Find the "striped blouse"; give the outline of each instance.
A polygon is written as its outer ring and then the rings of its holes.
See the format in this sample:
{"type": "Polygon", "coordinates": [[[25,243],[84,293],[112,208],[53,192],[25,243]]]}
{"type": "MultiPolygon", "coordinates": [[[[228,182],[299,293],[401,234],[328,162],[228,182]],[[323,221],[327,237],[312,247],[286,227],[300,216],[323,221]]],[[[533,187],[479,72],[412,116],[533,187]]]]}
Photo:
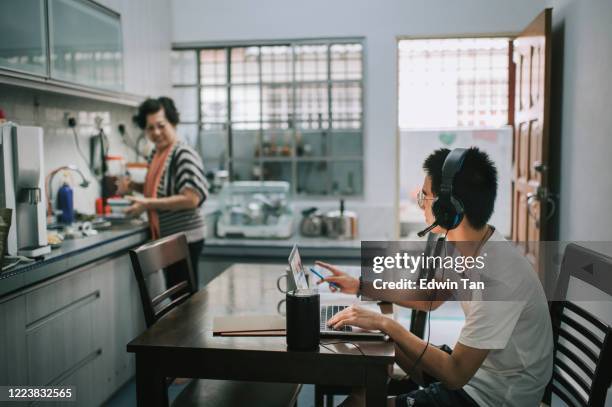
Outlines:
{"type": "MultiPolygon", "coordinates": [[[[206,225],[201,206],[208,196],[208,184],[205,177],[201,158],[193,148],[185,144],[178,142],[174,146],[165,163],[162,175],[157,192],[157,197],[161,198],[179,194],[186,188],[190,188],[201,197],[197,208],[174,211],[168,210],[158,210],[161,237],[180,232],[186,232],[188,242],[193,242],[204,239],[206,232],[206,225]]],[[[148,158],[149,165],[155,153],[155,149],[148,158]]]]}

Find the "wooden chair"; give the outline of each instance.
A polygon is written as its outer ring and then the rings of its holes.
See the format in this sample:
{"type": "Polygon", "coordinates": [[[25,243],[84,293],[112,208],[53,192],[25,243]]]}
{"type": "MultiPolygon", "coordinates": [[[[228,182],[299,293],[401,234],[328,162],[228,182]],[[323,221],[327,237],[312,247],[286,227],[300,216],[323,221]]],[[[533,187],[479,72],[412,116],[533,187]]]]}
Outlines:
{"type": "Polygon", "coordinates": [[[550,405],[552,392],[570,406],[603,407],[608,389],[612,380],[612,327],[582,307],[566,299],[570,277],[580,280],[612,296],[612,286],[610,282],[612,274],[612,258],[575,244],[569,244],[566,248],[554,299],[551,305],[551,315],[553,328],[554,348],[553,376],[546,390],[543,402],[550,405]]]}
{"type": "MultiPolygon", "coordinates": [[[[412,310],[411,317],[410,331],[421,339],[424,339],[426,322],[428,315],[428,311],[412,310]]],[[[424,253],[427,256],[440,256],[444,244],[443,239],[436,234],[430,232],[427,237],[427,241],[424,253]]],[[[436,270],[423,267],[420,268],[418,279],[426,278],[428,279],[432,279],[436,270]]]]}
{"type": "MultiPolygon", "coordinates": [[[[150,327],[166,314],[185,301],[197,291],[193,274],[186,237],[184,233],[180,233],[147,243],[129,252],[139,289],[147,327],[150,327]],[[166,280],[165,275],[173,273],[173,279],[166,280]],[[166,287],[166,281],[173,280],[172,286],[166,287]]],[[[301,385],[288,383],[270,383],[221,380],[192,380],[177,397],[171,406],[219,406],[242,405],[269,407],[277,406],[281,407],[295,406],[301,385]]],[[[170,378],[168,384],[175,380],[170,378]]]]}

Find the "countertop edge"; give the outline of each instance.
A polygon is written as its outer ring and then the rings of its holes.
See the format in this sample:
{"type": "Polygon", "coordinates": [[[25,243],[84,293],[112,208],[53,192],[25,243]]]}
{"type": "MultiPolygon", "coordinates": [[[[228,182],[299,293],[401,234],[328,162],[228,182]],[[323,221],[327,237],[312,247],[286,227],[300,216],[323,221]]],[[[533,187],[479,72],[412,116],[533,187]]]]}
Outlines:
{"type": "Polygon", "coordinates": [[[97,261],[129,249],[145,242],[149,236],[147,225],[130,229],[104,240],[95,242],[90,245],[78,248],[70,252],[19,267],[13,271],[8,271],[0,275],[0,302],[10,295],[23,289],[97,261]]]}

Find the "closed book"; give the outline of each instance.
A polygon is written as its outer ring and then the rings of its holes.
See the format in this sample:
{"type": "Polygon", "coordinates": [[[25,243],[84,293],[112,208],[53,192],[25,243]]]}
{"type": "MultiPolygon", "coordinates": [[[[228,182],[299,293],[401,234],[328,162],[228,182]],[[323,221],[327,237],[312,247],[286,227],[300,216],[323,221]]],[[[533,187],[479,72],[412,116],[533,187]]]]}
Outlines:
{"type": "Polygon", "coordinates": [[[255,331],[233,332],[228,332],[214,333],[215,336],[232,337],[239,337],[237,336],[246,337],[261,337],[282,336],[286,336],[286,330],[272,330],[268,331],[255,331]]]}
{"type": "Polygon", "coordinates": [[[213,320],[213,334],[233,333],[242,332],[282,331],[286,330],[286,322],[285,318],[279,315],[244,315],[240,316],[227,316],[215,317],[213,320]]]}

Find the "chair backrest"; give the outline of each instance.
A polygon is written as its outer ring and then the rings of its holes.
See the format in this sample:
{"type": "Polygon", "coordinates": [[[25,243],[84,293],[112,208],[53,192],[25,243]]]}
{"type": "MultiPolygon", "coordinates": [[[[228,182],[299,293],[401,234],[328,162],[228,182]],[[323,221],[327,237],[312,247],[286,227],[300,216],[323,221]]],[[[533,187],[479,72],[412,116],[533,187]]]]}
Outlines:
{"type": "Polygon", "coordinates": [[[554,341],[554,356],[553,375],[545,395],[545,400],[549,405],[552,392],[570,406],[604,406],[606,395],[612,379],[612,327],[572,301],[566,299],[570,277],[579,279],[593,287],[612,295],[612,284],[608,283],[612,275],[612,258],[575,244],[569,244],[566,248],[557,286],[555,301],[551,304],[551,313],[554,341]]]}
{"type": "MultiPolygon", "coordinates": [[[[410,332],[412,333],[420,338],[424,339],[425,329],[428,312],[414,309],[411,314],[410,332]]],[[[434,233],[428,233],[427,240],[424,252],[424,256],[435,256],[440,255],[443,243],[440,240],[438,235],[434,233]]],[[[418,279],[429,278],[433,278],[435,271],[429,268],[420,267],[418,279]]]]}
{"type": "Polygon", "coordinates": [[[139,289],[147,326],[151,326],[164,315],[180,304],[196,292],[195,282],[189,252],[187,240],[184,233],[179,233],[147,243],[129,252],[139,289]],[[162,279],[159,289],[155,292],[152,281],[162,279]],[[168,278],[171,274],[172,278],[168,278]]]}

